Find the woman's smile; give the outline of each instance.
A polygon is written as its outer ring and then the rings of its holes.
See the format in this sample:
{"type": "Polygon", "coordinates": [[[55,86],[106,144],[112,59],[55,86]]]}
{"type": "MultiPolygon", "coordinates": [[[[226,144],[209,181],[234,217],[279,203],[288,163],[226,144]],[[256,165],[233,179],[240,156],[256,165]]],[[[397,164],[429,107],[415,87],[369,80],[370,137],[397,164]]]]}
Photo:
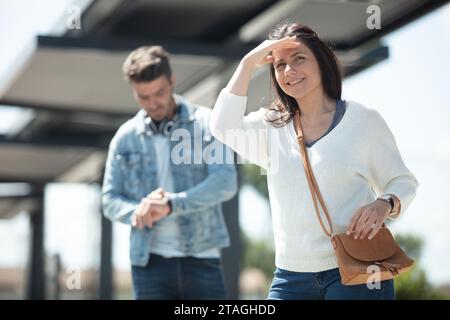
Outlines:
{"type": "Polygon", "coordinates": [[[304,77],[299,79],[293,80],[292,80],[286,83],[288,86],[293,87],[298,85],[302,83],[305,79],[304,77]]]}

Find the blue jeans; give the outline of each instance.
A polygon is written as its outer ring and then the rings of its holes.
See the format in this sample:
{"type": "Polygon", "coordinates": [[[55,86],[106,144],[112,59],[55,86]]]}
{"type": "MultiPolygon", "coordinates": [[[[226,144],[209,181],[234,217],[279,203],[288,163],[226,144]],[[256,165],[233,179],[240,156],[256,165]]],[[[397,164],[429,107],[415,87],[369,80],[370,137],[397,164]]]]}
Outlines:
{"type": "Polygon", "coordinates": [[[146,299],[173,300],[184,299],[182,300],[226,299],[226,291],[224,281],[222,264],[220,258],[211,258],[203,259],[190,257],[176,258],[166,258],[152,253],[146,267],[132,266],[132,276],[135,298],[139,300],[146,299]]]}
{"type": "Polygon", "coordinates": [[[360,299],[365,300],[394,300],[395,296],[393,280],[388,280],[375,283],[373,289],[369,289],[367,284],[347,286],[341,284],[341,277],[337,268],[316,273],[300,272],[293,272],[277,268],[274,273],[274,277],[272,283],[268,296],[268,300],[356,300],[360,299]]]}

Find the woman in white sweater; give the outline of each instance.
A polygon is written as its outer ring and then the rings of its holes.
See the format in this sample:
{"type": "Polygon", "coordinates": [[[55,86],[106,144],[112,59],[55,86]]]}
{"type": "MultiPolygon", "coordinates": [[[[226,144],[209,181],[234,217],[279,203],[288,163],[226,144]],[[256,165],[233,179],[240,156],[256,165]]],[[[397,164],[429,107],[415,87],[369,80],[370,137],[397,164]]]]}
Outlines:
{"type": "Polygon", "coordinates": [[[358,103],[341,99],[342,79],[336,56],[321,40],[313,30],[301,24],[285,24],[272,31],[270,38],[251,51],[243,58],[227,86],[221,91],[211,116],[210,129],[216,138],[229,146],[241,156],[267,170],[267,175],[274,233],[276,257],[276,268],[268,299],[395,299],[393,280],[383,281],[374,286],[360,285],[347,286],[342,285],[332,244],[321,228],[316,216],[305,173],[293,123],[294,113],[299,111],[305,141],[312,168],[333,223],[335,233],[346,232],[359,239],[372,238],[387,218],[395,219],[404,212],[414,198],[418,183],[415,177],[406,167],[398,150],[394,137],[379,113],[358,103]],[[270,68],[271,79],[276,90],[275,102],[268,109],[262,108],[245,116],[247,93],[253,70],[267,64],[270,68]]]}

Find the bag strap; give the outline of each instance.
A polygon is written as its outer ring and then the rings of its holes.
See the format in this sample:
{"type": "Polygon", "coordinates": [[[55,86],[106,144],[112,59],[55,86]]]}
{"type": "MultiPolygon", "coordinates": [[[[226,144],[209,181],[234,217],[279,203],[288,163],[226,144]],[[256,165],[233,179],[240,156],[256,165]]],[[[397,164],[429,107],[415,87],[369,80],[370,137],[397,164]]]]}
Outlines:
{"type": "Polygon", "coordinates": [[[313,201],[317,217],[325,234],[330,238],[334,237],[333,227],[330,216],[327,209],[312,170],[306,148],[304,141],[303,132],[300,119],[299,110],[297,110],[294,116],[294,127],[296,131],[297,136],[297,140],[299,144],[303,160],[303,165],[306,175],[310,191],[313,201]],[[325,226],[318,207],[316,197],[317,197],[325,215],[329,226],[329,231],[325,226]]]}

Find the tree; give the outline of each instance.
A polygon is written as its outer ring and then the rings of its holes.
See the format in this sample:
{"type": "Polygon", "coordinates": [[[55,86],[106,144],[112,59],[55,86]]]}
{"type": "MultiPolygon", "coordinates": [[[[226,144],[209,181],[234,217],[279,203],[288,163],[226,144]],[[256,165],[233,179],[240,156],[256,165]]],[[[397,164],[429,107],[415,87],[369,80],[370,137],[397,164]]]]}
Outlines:
{"type": "Polygon", "coordinates": [[[273,248],[264,241],[260,240],[254,240],[250,238],[243,233],[242,236],[244,247],[244,255],[243,268],[255,268],[259,269],[263,272],[267,279],[272,279],[275,268],[275,253],[273,248]]]}
{"type": "Polygon", "coordinates": [[[268,199],[269,198],[266,175],[261,175],[261,168],[256,165],[250,164],[242,165],[242,171],[241,169],[242,177],[242,184],[246,184],[250,185],[256,189],[261,195],[268,199]]]}
{"type": "Polygon", "coordinates": [[[396,278],[395,280],[396,298],[399,300],[427,300],[446,299],[450,299],[447,295],[439,292],[430,284],[424,271],[419,262],[423,247],[423,241],[420,237],[412,235],[397,235],[395,238],[400,247],[406,252],[406,254],[416,261],[415,267],[410,271],[396,278]]]}

